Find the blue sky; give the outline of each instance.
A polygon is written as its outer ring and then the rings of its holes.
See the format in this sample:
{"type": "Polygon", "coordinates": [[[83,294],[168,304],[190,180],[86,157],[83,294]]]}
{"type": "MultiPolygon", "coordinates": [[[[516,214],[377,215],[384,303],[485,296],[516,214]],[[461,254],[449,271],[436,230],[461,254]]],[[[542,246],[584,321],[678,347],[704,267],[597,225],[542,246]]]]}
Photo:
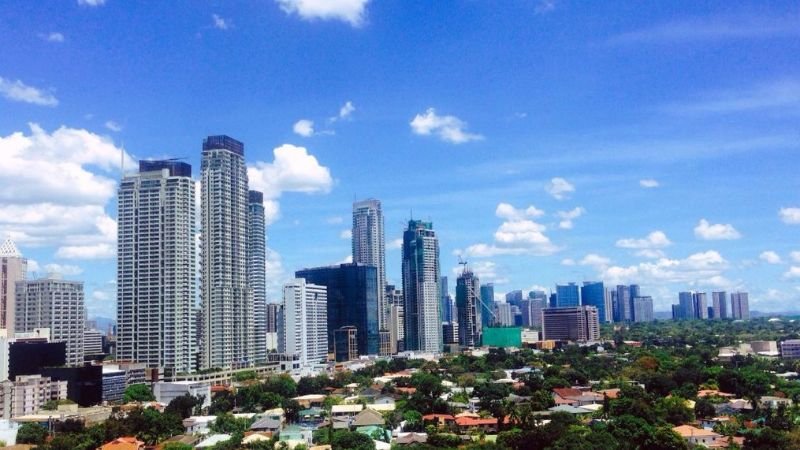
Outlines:
{"type": "Polygon", "coordinates": [[[408,217],[431,219],[440,237],[443,275],[453,275],[461,253],[484,282],[495,281],[497,293],[571,281],[637,282],[656,299],[656,310],[667,310],[680,290],[749,290],[753,310],[800,310],[800,129],[800,9],[796,2],[676,2],[645,5],[627,2],[505,1],[302,0],[129,2],[113,0],[8,1],[0,17],[0,184],[0,237],[12,236],[39,274],[55,269],[85,282],[90,315],[114,316],[115,188],[123,146],[127,169],[143,158],[186,157],[198,173],[201,139],[210,134],[228,134],[245,142],[252,186],[267,193],[270,290],[275,301],[280,284],[298,268],[340,262],[350,254],[349,219],[353,198],[379,197],[386,211],[387,280],[400,282],[400,253],[395,244],[408,217]]]}

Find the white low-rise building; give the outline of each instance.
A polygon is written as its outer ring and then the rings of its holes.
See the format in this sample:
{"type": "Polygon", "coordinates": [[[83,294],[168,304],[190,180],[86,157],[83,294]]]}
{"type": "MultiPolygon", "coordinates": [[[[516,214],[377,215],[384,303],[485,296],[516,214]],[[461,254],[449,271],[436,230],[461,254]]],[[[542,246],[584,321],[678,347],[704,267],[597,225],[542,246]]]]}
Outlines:
{"type": "Polygon", "coordinates": [[[200,382],[184,381],[176,381],[174,382],[156,382],[153,386],[153,393],[156,399],[159,403],[168,404],[174,399],[187,394],[196,397],[201,397],[203,400],[201,407],[205,408],[211,406],[211,390],[209,385],[200,382]]]}

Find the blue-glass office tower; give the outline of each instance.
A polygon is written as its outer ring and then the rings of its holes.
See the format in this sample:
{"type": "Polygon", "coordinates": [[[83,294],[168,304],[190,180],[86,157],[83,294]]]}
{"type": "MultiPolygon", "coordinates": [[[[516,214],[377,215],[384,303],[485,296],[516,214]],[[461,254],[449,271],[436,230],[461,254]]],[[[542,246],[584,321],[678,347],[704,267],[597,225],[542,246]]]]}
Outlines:
{"type": "Polygon", "coordinates": [[[493,283],[488,283],[480,286],[481,320],[482,327],[489,327],[492,323],[492,318],[494,315],[493,311],[494,299],[494,287],[493,283]]]}
{"type": "Polygon", "coordinates": [[[684,320],[690,320],[695,318],[694,300],[691,292],[679,292],[679,319],[684,320]]]}
{"type": "Polygon", "coordinates": [[[580,298],[578,285],[574,283],[569,283],[566,285],[556,285],[556,307],[569,307],[580,306],[580,298]]]}
{"type": "Polygon", "coordinates": [[[380,347],[380,340],[378,318],[377,277],[377,270],[375,266],[354,263],[298,270],[295,274],[296,278],[303,278],[308,283],[327,286],[328,342],[329,349],[333,350],[334,338],[334,331],[346,326],[354,326],[357,330],[358,351],[359,355],[378,355],[380,347]]]}
{"type": "Polygon", "coordinates": [[[586,281],[581,288],[582,305],[587,306],[595,306],[598,311],[598,318],[600,323],[606,322],[606,313],[605,290],[603,282],[594,282],[586,281]]]}
{"type": "Polygon", "coordinates": [[[442,276],[440,282],[440,286],[441,292],[440,297],[442,316],[442,322],[451,323],[453,320],[453,315],[452,298],[449,293],[448,283],[448,279],[446,276],[442,276]]]}
{"type": "Polygon", "coordinates": [[[630,287],[625,285],[617,285],[617,290],[614,322],[628,322],[632,320],[632,309],[630,287]]]}

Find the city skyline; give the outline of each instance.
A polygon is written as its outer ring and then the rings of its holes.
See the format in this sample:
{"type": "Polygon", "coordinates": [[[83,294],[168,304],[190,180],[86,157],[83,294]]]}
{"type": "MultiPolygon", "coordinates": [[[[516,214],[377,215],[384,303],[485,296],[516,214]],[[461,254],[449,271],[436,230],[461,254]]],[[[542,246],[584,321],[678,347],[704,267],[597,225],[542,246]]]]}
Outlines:
{"type": "Polygon", "coordinates": [[[272,1],[234,6],[163,7],[162,21],[150,21],[121,2],[109,1],[95,8],[68,2],[13,5],[0,39],[11,43],[0,77],[0,152],[6,163],[0,181],[11,188],[0,194],[0,240],[11,237],[28,260],[31,273],[62,272],[67,279],[84,280],[89,316],[115,316],[116,198],[121,159],[128,174],[139,160],[178,157],[200,168],[199,142],[209,134],[226,133],[246,142],[250,188],[263,192],[267,227],[267,299],[279,302],[282,287],[296,269],[340,263],[351,253],[348,219],[354,197],[381,199],[385,219],[386,281],[401,285],[399,240],[407,217],[434,221],[441,249],[441,276],[457,277],[459,252],[483,283],[494,283],[496,298],[511,290],[554,289],[556,284],[601,280],[608,286],[640,284],[658,311],[668,311],[682,290],[713,291],[748,291],[750,310],[791,311],[800,297],[800,266],[798,182],[792,171],[799,149],[794,123],[800,102],[800,66],[795,58],[800,30],[796,6],[787,1],[765,5],[744,2],[731,9],[684,3],[672,10],[627,11],[619,16],[613,5],[579,5],[557,2],[548,11],[520,1],[497,13],[481,2],[450,2],[434,5],[364,2],[356,15],[314,19],[313,12],[288,14],[272,1]],[[185,69],[219,58],[242,68],[234,75],[185,69]],[[132,20],[164,47],[119,33],[132,20]],[[380,44],[405,31],[389,52],[380,44]],[[197,92],[217,93],[213,104],[197,92]],[[118,54],[128,54],[137,65],[120,61],[118,54]],[[429,24],[453,24],[445,33],[429,24]],[[113,52],[98,47],[93,39],[108,43],[113,52]],[[599,19],[612,16],[620,19],[612,25],[599,19]],[[287,71],[271,69],[277,59],[287,71]]]}

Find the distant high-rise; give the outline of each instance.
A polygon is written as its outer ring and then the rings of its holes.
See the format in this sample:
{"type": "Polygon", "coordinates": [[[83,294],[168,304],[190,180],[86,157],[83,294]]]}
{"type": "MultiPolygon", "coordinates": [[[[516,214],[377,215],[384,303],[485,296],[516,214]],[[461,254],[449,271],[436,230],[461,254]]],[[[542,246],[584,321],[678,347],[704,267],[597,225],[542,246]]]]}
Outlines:
{"type": "Polygon", "coordinates": [[[482,331],[480,297],[480,285],[478,277],[471,271],[465,267],[461,275],[457,278],[456,293],[456,305],[458,325],[458,343],[463,346],[474,347],[481,345],[482,339],[482,331]]]}
{"type": "Polygon", "coordinates": [[[255,363],[259,363],[267,361],[266,298],[266,269],[265,265],[266,253],[265,220],[265,211],[263,203],[263,193],[251,190],[248,194],[248,225],[247,248],[247,265],[248,285],[252,291],[253,313],[253,350],[252,358],[255,363]]]}
{"type": "Polygon", "coordinates": [[[267,351],[276,350],[279,348],[279,342],[281,338],[279,331],[279,324],[282,317],[282,303],[267,303],[265,309],[265,321],[266,343],[267,351]]]}
{"type": "Polygon", "coordinates": [[[496,320],[495,319],[494,325],[503,327],[512,326],[514,325],[514,318],[512,310],[512,305],[507,303],[499,302],[495,302],[495,306],[494,308],[496,320]]]}
{"type": "Polygon", "coordinates": [[[389,333],[390,331],[390,350],[392,354],[396,353],[404,348],[404,338],[405,334],[404,325],[404,309],[403,294],[401,290],[396,289],[394,285],[386,285],[386,297],[390,310],[389,333]]]}
{"type": "Polygon", "coordinates": [[[443,276],[440,279],[440,285],[441,293],[440,297],[441,305],[442,317],[442,321],[448,323],[453,321],[452,297],[449,295],[448,278],[449,277],[443,276]]]}
{"type": "Polygon", "coordinates": [[[542,310],[546,308],[546,299],[541,297],[537,297],[535,298],[529,298],[522,301],[520,308],[522,319],[522,326],[526,327],[537,328],[541,327],[542,310]]]}
{"type": "Polygon", "coordinates": [[[695,318],[695,305],[692,293],[690,292],[679,292],[679,318],[682,320],[690,320],[695,318]]]}
{"type": "Polygon", "coordinates": [[[724,319],[728,318],[727,311],[726,291],[718,291],[716,292],[712,292],[712,306],[714,314],[713,317],[715,319],[724,319]]]}
{"type": "Polygon", "coordinates": [[[634,308],[633,306],[633,322],[651,322],[654,320],[653,305],[653,299],[649,296],[638,296],[633,299],[634,308]]]}
{"type": "Polygon", "coordinates": [[[708,318],[707,301],[706,293],[702,292],[696,292],[692,294],[695,318],[704,320],[708,318]]]}
{"type": "Polygon", "coordinates": [[[750,320],[749,301],[749,297],[747,292],[738,292],[736,293],[731,293],[731,316],[733,319],[750,320]]]}
{"type": "Polygon", "coordinates": [[[288,354],[298,355],[301,367],[326,361],[328,352],[327,301],[327,287],[308,283],[303,278],[298,278],[284,286],[283,297],[284,302],[283,313],[284,317],[283,334],[283,351],[288,354]]]}
{"type": "Polygon", "coordinates": [[[172,160],[140,161],[138,173],[124,176],[118,189],[117,288],[117,326],[116,357],[120,360],[136,361],[166,372],[186,373],[194,371],[196,347],[194,304],[196,293],[196,266],[195,243],[196,226],[195,203],[195,187],[189,163],[172,160]]]}
{"type": "Polygon", "coordinates": [[[0,246],[0,328],[6,328],[9,337],[13,338],[15,330],[15,296],[16,283],[26,279],[27,266],[27,262],[12,240],[6,239],[0,246]]]}
{"type": "Polygon", "coordinates": [[[523,294],[521,290],[513,290],[515,291],[508,292],[505,297],[508,304],[518,306],[523,298],[523,294]]]}
{"type": "Polygon", "coordinates": [[[580,306],[579,286],[575,283],[571,282],[566,285],[556,285],[556,307],[565,307],[580,306]]]}
{"type": "Polygon", "coordinates": [[[581,289],[582,304],[585,306],[595,306],[598,311],[598,320],[602,323],[606,322],[606,291],[603,282],[599,282],[585,281],[581,289]]]}
{"type": "Polygon", "coordinates": [[[51,275],[47,278],[17,282],[16,287],[16,321],[15,326],[16,332],[31,332],[38,328],[49,328],[51,342],[61,341],[66,342],[66,364],[74,366],[84,365],[84,331],[86,316],[83,282],[62,280],[59,275],[51,275]]]}
{"type": "Polygon", "coordinates": [[[351,325],[357,329],[358,351],[360,355],[378,355],[380,351],[380,339],[378,323],[378,303],[376,286],[377,280],[377,270],[376,266],[357,263],[347,263],[338,265],[303,269],[295,272],[295,277],[304,279],[309,283],[326,287],[327,293],[328,348],[332,351],[334,343],[333,332],[337,329],[351,325]]]}
{"type": "Polygon", "coordinates": [[[359,357],[357,336],[358,332],[357,328],[352,326],[344,326],[333,331],[333,352],[335,357],[335,361],[339,362],[355,360],[359,357]]]}
{"type": "Polygon", "coordinates": [[[223,368],[246,366],[252,363],[252,335],[254,327],[253,293],[248,284],[248,180],[243,143],[227,136],[210,136],[203,141],[201,171],[200,297],[202,309],[202,327],[200,364],[202,368],[223,368]]]}
{"type": "Polygon", "coordinates": [[[625,285],[617,285],[616,296],[616,306],[615,310],[617,314],[614,318],[614,322],[624,322],[631,321],[632,319],[630,287],[625,285]]]}
{"type": "Polygon", "coordinates": [[[409,351],[440,352],[442,348],[442,330],[441,326],[439,277],[440,271],[438,240],[432,223],[418,220],[409,220],[408,229],[404,232],[402,254],[402,273],[404,300],[405,326],[405,349],[409,351]]]}
{"type": "Polygon", "coordinates": [[[481,319],[482,327],[488,327],[492,324],[494,315],[493,309],[494,299],[494,283],[488,283],[480,286],[481,319]]]}
{"type": "Polygon", "coordinates": [[[376,296],[378,303],[377,309],[378,313],[378,324],[379,330],[388,330],[388,321],[390,312],[387,306],[385,295],[386,276],[385,271],[385,246],[384,223],[381,202],[375,198],[354,202],[353,207],[352,245],[353,262],[375,266],[377,270],[376,296]]]}
{"type": "Polygon", "coordinates": [[[543,339],[552,340],[579,341],[579,342],[594,341],[599,340],[599,321],[597,315],[597,309],[593,306],[579,306],[575,307],[551,308],[543,310],[543,339]]]}

